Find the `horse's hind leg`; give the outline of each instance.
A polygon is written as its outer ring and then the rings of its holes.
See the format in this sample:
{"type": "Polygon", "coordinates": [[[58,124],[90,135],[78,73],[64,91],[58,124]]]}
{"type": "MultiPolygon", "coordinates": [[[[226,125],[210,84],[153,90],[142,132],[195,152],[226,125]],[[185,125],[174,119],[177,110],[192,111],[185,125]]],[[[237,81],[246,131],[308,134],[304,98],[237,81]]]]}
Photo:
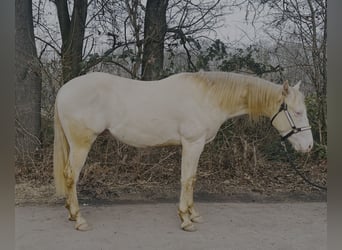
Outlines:
{"type": "Polygon", "coordinates": [[[90,136],[90,135],[85,138],[87,138],[80,143],[81,140],[75,140],[71,141],[70,146],[70,151],[68,164],[64,172],[66,180],[67,186],[66,207],[69,212],[69,220],[76,221],[75,228],[82,231],[90,229],[85,219],[81,215],[77,195],[77,184],[81,170],[85,162],[92,143],[95,139],[95,136],[90,136]]]}

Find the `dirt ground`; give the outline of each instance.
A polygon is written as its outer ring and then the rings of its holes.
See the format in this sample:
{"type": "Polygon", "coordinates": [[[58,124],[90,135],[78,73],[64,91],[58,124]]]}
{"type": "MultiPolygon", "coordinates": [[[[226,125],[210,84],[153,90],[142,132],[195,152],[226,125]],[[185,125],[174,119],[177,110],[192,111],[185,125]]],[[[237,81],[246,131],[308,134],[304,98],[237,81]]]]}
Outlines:
{"type": "Polygon", "coordinates": [[[31,205],[17,206],[15,210],[16,250],[48,250],[61,249],[80,250],[147,249],[151,250],[186,249],[201,249],[206,250],[213,249],[217,250],[221,249],[244,250],[248,249],[259,250],[278,249],[289,250],[293,249],[308,250],[320,250],[327,249],[327,235],[326,202],[288,203],[211,203],[201,202],[196,204],[205,219],[204,223],[196,225],[198,230],[192,233],[181,231],[180,222],[176,213],[177,209],[177,203],[144,203],[100,205],[83,205],[81,209],[84,215],[92,227],[92,231],[80,232],[73,229],[73,222],[67,221],[67,212],[62,205],[31,205]]]}

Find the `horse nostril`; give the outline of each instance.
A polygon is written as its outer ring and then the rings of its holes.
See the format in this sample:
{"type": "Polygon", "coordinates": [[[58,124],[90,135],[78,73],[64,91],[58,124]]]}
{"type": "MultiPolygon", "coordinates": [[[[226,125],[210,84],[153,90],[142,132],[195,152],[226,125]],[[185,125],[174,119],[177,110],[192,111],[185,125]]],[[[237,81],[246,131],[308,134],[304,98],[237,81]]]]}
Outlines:
{"type": "Polygon", "coordinates": [[[310,144],[308,148],[310,151],[312,148],[312,144],[310,144]]]}

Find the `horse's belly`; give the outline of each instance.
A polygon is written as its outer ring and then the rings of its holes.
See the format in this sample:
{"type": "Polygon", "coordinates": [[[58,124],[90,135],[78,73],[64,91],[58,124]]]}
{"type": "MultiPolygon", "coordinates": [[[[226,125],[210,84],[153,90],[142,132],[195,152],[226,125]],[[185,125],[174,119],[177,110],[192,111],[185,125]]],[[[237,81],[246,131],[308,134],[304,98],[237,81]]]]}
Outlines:
{"type": "Polygon", "coordinates": [[[137,147],[145,147],[160,146],[175,145],[179,145],[181,141],[180,136],[176,129],[172,129],[171,127],[164,126],[162,127],[157,124],[154,126],[144,126],[138,122],[136,125],[142,125],[140,126],[130,126],[127,124],[120,126],[120,128],[110,128],[109,130],[115,138],[126,144],[137,147]]]}
{"type": "Polygon", "coordinates": [[[180,139],[176,138],[158,138],[154,136],[142,135],[136,135],[134,136],[122,134],[114,134],[114,137],[124,143],[131,146],[143,148],[146,147],[163,146],[176,145],[180,145],[180,139]]]}

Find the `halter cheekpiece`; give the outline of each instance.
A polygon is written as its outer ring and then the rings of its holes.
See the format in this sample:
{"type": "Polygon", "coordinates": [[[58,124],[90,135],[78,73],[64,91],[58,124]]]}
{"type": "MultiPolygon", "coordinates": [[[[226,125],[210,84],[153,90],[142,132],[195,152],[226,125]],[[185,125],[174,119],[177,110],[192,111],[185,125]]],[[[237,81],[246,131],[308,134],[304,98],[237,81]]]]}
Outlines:
{"type": "Polygon", "coordinates": [[[280,112],[284,111],[285,114],[290,125],[292,129],[287,133],[283,136],[281,136],[281,140],[283,141],[285,140],[294,134],[308,130],[312,129],[311,128],[311,126],[299,127],[300,128],[296,127],[296,126],[288,110],[287,105],[285,102],[283,102],[280,107],[277,113],[271,118],[271,123],[273,127],[273,122],[274,120],[280,112]]]}

